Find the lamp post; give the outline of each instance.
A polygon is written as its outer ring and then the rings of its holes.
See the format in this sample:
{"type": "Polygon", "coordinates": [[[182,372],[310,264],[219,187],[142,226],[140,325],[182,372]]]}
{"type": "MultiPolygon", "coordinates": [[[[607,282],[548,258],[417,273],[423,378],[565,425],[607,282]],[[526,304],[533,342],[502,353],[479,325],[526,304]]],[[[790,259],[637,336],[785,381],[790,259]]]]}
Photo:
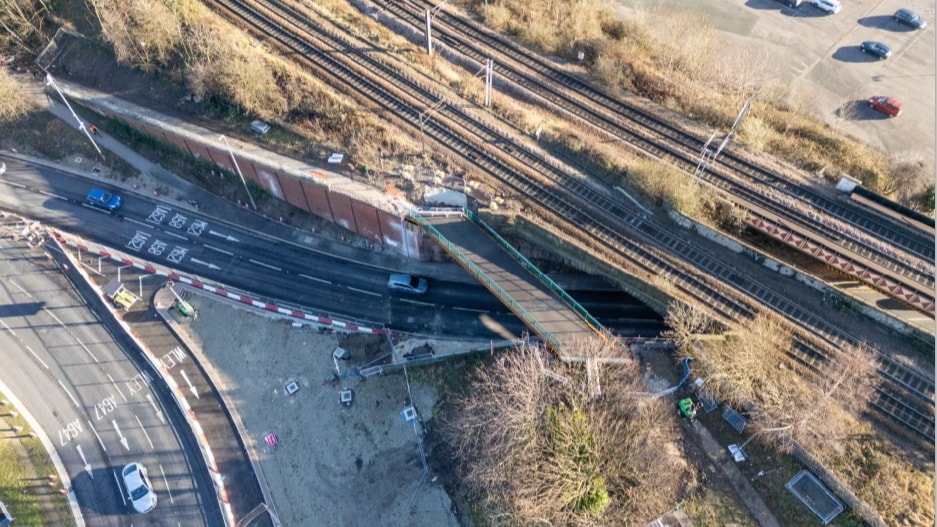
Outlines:
{"type": "Polygon", "coordinates": [[[102,152],[85,126],[85,124],[74,111],[54,80],[50,73],[46,73],[46,85],[52,87],[60,96],[66,106],[72,114],[78,124],[79,130],[85,134],[92,144],[101,158],[105,159],[102,152]]]}
{"type": "Polygon", "coordinates": [[[249,188],[237,162],[230,145],[225,135],[220,135],[219,140],[223,141],[227,147],[228,151],[237,173],[239,176],[243,184],[248,197],[252,207],[256,212],[257,208],[250,192],[249,188]]]}

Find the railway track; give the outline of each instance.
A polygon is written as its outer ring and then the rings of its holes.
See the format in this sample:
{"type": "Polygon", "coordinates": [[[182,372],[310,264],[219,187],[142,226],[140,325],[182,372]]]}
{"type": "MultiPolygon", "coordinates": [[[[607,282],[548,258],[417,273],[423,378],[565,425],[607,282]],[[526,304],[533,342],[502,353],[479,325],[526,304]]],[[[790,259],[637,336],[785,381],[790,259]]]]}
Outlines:
{"type": "MultiPolygon", "coordinates": [[[[450,105],[435,92],[365,51],[370,47],[351,42],[321,20],[312,21],[289,5],[275,2],[253,7],[244,0],[214,0],[225,12],[294,54],[294,58],[312,66],[333,84],[351,92],[358,98],[383,107],[402,124],[417,128],[423,108],[436,108],[435,118],[423,121],[422,133],[453,153],[468,160],[575,229],[588,234],[608,251],[650,274],[669,276],[677,289],[711,307],[716,317],[732,321],[750,317],[758,310],[741,296],[729,296],[712,285],[715,281],[702,271],[722,276],[733,273],[731,267],[709,257],[645,217],[643,212],[624,208],[585,184],[569,177],[556,167],[520,145],[504,141],[501,133],[477,121],[456,105],[450,105]],[[681,256],[677,259],[654,248],[659,243],[681,256]],[[690,256],[700,258],[689,272],[680,264],[690,261],[690,256]],[[343,54],[333,50],[349,50],[343,54]]],[[[928,437],[933,435],[933,415],[925,409],[914,433],[928,437]]],[[[782,306],[788,316],[808,316],[794,302],[784,299],[782,306]]],[[[764,296],[766,291],[746,277],[736,277],[751,291],[764,296]]],[[[813,357],[798,359],[817,365],[823,354],[804,343],[813,357]]],[[[881,412],[907,429],[912,427],[885,408],[881,412]]],[[[886,393],[905,401],[906,395],[887,388],[891,384],[884,384],[886,393]]],[[[899,376],[914,375],[914,371],[897,364],[899,376]]],[[[915,408],[922,405],[914,401],[908,405],[915,408]]],[[[933,393],[932,381],[928,389],[933,393]]]]}
{"type": "MultiPolygon", "coordinates": [[[[843,256],[864,264],[872,273],[890,277],[904,288],[916,291],[925,300],[913,306],[933,315],[934,240],[907,226],[829,198],[804,186],[790,182],[726,149],[717,162],[700,175],[712,186],[723,191],[732,201],[753,213],[796,230],[802,235],[843,256]]],[[[527,90],[542,102],[644,152],[692,172],[696,169],[704,141],[645,111],[611,96],[584,83],[535,54],[456,15],[447,13],[434,21],[434,34],[439,41],[470,60],[482,63],[489,58],[495,58],[495,72],[515,85],[527,90]]],[[[421,0],[391,0],[380,4],[383,9],[408,26],[413,35],[424,32],[424,12],[433,6],[421,0]]],[[[892,289],[857,273],[858,278],[894,297],[892,289]]]]}

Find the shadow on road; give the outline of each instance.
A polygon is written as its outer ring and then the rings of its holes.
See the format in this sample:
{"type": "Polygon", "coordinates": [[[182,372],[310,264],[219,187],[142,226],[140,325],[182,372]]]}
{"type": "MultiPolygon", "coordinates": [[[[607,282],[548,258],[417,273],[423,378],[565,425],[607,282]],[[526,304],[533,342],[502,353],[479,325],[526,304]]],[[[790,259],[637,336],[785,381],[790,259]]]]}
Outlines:
{"type": "Polygon", "coordinates": [[[890,117],[883,113],[869,107],[866,100],[855,100],[844,104],[834,112],[837,117],[850,121],[869,121],[886,120],[890,117]]]}
{"type": "Polygon", "coordinates": [[[901,33],[905,33],[914,31],[914,29],[910,27],[895,21],[892,15],[876,15],[874,16],[864,17],[857,20],[859,25],[866,27],[901,33]]]}
{"type": "Polygon", "coordinates": [[[854,63],[872,63],[881,61],[883,59],[867,53],[862,52],[858,45],[852,46],[842,46],[833,53],[832,58],[841,62],[854,63]]]}

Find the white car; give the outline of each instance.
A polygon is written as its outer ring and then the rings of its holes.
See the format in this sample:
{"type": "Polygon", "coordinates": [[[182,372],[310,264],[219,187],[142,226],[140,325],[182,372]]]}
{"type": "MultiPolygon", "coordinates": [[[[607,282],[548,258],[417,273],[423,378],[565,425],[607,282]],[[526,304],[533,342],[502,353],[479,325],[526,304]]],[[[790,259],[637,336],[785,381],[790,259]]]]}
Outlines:
{"type": "Polygon", "coordinates": [[[839,12],[841,8],[841,4],[839,0],[813,0],[812,2],[814,6],[826,12],[831,14],[835,14],[839,12]]]}
{"type": "Polygon", "coordinates": [[[157,503],[157,498],[147,474],[146,470],[140,463],[130,463],[123,468],[122,473],[124,484],[129,498],[134,510],[139,513],[146,513],[154,509],[157,503]]]}

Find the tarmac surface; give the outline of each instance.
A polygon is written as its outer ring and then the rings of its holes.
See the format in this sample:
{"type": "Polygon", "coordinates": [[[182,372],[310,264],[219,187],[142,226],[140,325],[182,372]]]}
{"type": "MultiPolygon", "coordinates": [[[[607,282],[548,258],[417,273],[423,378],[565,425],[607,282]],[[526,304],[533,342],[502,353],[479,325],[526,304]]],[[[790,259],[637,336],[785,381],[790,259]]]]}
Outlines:
{"type": "Polygon", "coordinates": [[[710,21],[723,41],[722,49],[750,49],[753,56],[763,58],[757,66],[771,73],[790,86],[792,95],[808,103],[807,111],[834,127],[888,154],[910,160],[923,160],[933,169],[936,125],[935,114],[935,26],[937,22],[934,3],[921,0],[844,0],[839,14],[827,15],[806,1],[796,10],[774,0],[614,0],[622,13],[657,12],[665,16],[672,11],[696,13],[710,21]],[[905,103],[904,114],[891,120],[865,106],[865,100],[874,95],[889,95],[905,103]],[[926,29],[914,31],[893,21],[890,16],[901,7],[911,8],[929,21],[926,29]],[[859,52],[858,45],[867,39],[882,42],[892,47],[892,57],[882,61],[859,52]]]}

